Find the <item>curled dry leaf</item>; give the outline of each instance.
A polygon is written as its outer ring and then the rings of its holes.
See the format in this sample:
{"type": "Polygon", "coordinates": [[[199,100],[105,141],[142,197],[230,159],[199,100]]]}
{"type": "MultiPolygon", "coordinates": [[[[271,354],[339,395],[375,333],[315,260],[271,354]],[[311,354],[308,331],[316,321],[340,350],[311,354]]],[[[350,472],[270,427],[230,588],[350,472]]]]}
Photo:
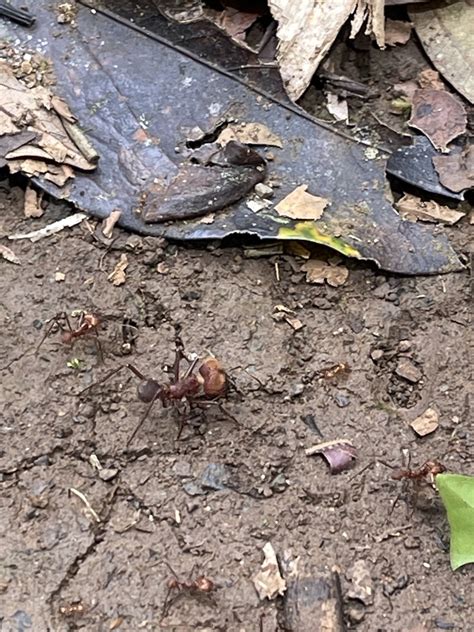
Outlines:
{"type": "Polygon", "coordinates": [[[250,123],[244,122],[242,123],[234,123],[227,126],[219,135],[217,141],[220,144],[225,146],[229,141],[235,141],[249,145],[262,145],[275,146],[280,148],[284,147],[279,137],[275,134],[264,124],[254,122],[250,123]]]}
{"type": "Polygon", "coordinates": [[[417,77],[417,80],[419,87],[425,89],[444,90],[447,88],[441,79],[439,74],[437,71],[430,68],[427,68],[420,72],[417,77]]]}
{"type": "Polygon", "coordinates": [[[306,456],[318,455],[320,454],[325,458],[329,465],[331,474],[336,474],[351,468],[356,457],[356,449],[349,441],[337,439],[318,444],[310,448],[305,451],[306,456]]]}
{"type": "Polygon", "coordinates": [[[385,24],[385,42],[387,46],[403,45],[407,43],[411,36],[412,24],[409,22],[396,20],[386,19],[385,24]]]}
{"type": "Polygon", "coordinates": [[[450,190],[456,192],[460,192],[474,187],[474,145],[468,145],[459,153],[449,155],[435,156],[431,159],[439,177],[441,184],[450,190]]]}
{"type": "Polygon", "coordinates": [[[443,152],[448,152],[447,146],[452,140],[465,133],[467,124],[467,115],[464,107],[458,98],[444,90],[420,89],[415,92],[413,96],[411,119],[408,124],[412,127],[420,131],[427,136],[435,148],[443,152]]]}
{"type": "Polygon", "coordinates": [[[425,201],[411,194],[406,194],[394,205],[404,220],[414,221],[418,220],[430,222],[440,222],[451,225],[460,220],[465,215],[460,212],[441,205],[431,200],[425,201]]]}
{"type": "Polygon", "coordinates": [[[24,202],[24,213],[25,217],[30,218],[37,218],[42,216],[44,212],[41,206],[41,200],[36,190],[29,186],[25,189],[24,202]]]}
{"type": "Polygon", "coordinates": [[[425,412],[410,423],[411,428],[414,430],[417,435],[422,437],[432,433],[438,428],[439,424],[439,416],[436,410],[428,408],[425,412]]]}
{"type": "Polygon", "coordinates": [[[286,582],[281,576],[275,551],[271,543],[268,542],[263,546],[264,560],[260,569],[253,578],[253,582],[259,597],[262,600],[266,598],[271,600],[275,598],[279,595],[283,595],[286,589],[286,582]]]}
{"type": "Polygon", "coordinates": [[[326,262],[318,260],[309,260],[302,266],[301,270],[306,272],[306,280],[308,283],[319,284],[323,284],[325,281],[333,287],[339,287],[345,283],[349,275],[348,269],[344,266],[332,265],[326,262]]]}
{"type": "Polygon", "coordinates": [[[125,283],[126,279],[125,271],[128,266],[128,259],[125,253],[122,253],[119,261],[112,272],[108,277],[108,280],[111,281],[114,286],[119,286],[125,283]]]}
{"type": "Polygon", "coordinates": [[[2,244],[0,244],[0,256],[6,260],[7,261],[18,265],[22,264],[20,260],[11,249],[6,246],[2,244]]]}
{"type": "Polygon", "coordinates": [[[102,226],[102,233],[107,239],[111,239],[113,233],[113,229],[115,225],[119,219],[123,211],[117,209],[112,211],[108,217],[103,221],[102,226]]]}
{"type": "Polygon", "coordinates": [[[324,210],[329,203],[328,199],[312,195],[306,191],[308,185],[300,185],[289,194],[274,207],[279,215],[294,219],[305,220],[318,220],[322,215],[324,210]]]}
{"type": "Polygon", "coordinates": [[[217,26],[226,32],[231,38],[241,42],[245,41],[245,33],[254,23],[259,17],[257,13],[246,13],[230,7],[226,7],[223,11],[217,12],[214,22],[217,26]]]}

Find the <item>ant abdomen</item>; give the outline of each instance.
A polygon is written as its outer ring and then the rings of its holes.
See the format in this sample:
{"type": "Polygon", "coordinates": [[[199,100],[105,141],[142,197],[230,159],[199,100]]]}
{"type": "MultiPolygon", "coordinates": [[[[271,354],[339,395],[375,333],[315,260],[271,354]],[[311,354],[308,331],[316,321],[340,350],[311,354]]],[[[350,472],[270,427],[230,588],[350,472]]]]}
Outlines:
{"type": "Polygon", "coordinates": [[[149,403],[157,397],[157,393],[160,391],[161,387],[157,381],[153,379],[149,379],[143,381],[138,384],[137,389],[138,398],[145,403],[149,403]]]}

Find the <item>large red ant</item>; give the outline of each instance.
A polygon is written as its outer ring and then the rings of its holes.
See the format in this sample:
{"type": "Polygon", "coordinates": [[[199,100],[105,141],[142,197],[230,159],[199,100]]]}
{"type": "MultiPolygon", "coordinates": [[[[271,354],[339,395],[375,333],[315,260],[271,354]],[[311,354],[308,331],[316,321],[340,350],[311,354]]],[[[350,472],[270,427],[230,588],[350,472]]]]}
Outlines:
{"type": "Polygon", "coordinates": [[[172,605],[180,595],[187,592],[188,594],[195,595],[208,595],[215,590],[215,585],[213,581],[203,575],[199,576],[191,580],[192,572],[189,581],[180,581],[175,572],[168,562],[163,560],[163,562],[169,569],[173,575],[173,578],[170,578],[167,583],[168,589],[163,607],[162,618],[166,617],[172,605]],[[170,595],[173,590],[179,591],[175,598],[170,600],[170,595]]]}
{"type": "Polygon", "coordinates": [[[58,326],[61,331],[61,339],[64,344],[72,347],[79,338],[86,336],[95,335],[94,339],[100,362],[103,363],[104,358],[98,332],[98,328],[103,321],[98,315],[81,311],[79,314],[79,321],[77,327],[73,328],[66,312],[60,312],[49,321],[49,325],[45,333],[36,350],[37,353],[44,342],[49,336],[54,326],[58,326]]]}
{"type": "Polygon", "coordinates": [[[423,465],[418,468],[412,469],[403,469],[395,471],[392,475],[392,479],[397,480],[401,480],[405,479],[409,480],[420,481],[429,476],[433,478],[438,474],[446,471],[445,466],[438,461],[426,461],[423,465]]]}
{"type": "Polygon", "coordinates": [[[126,446],[130,445],[137,433],[148,416],[155,401],[159,400],[165,408],[171,405],[176,407],[181,414],[177,441],[180,437],[184,426],[184,420],[193,406],[204,407],[215,405],[234,422],[238,423],[236,419],[223,407],[221,402],[215,401],[227,394],[228,384],[228,379],[225,372],[220,363],[215,357],[208,357],[202,360],[196,358],[191,361],[184,354],[182,341],[177,336],[176,343],[176,353],[172,371],[172,378],[168,384],[161,384],[153,378],[148,378],[131,364],[125,364],[112,371],[101,380],[84,389],[82,393],[97,385],[103,383],[125,368],[132,372],[140,381],[137,387],[138,398],[143,402],[148,404],[147,409],[127,441],[126,446]],[[190,365],[182,375],[180,371],[181,362],[184,358],[190,365]]]}

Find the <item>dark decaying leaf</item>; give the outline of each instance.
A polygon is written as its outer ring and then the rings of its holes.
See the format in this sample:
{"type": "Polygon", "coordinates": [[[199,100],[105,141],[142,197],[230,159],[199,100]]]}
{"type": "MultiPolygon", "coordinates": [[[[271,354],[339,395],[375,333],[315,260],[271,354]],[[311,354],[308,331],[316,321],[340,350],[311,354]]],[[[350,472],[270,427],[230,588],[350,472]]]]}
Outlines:
{"type": "Polygon", "coordinates": [[[434,156],[432,160],[435,168],[439,176],[440,181],[444,186],[453,191],[458,193],[474,187],[474,145],[467,145],[461,152],[440,156],[434,156]]]}
{"type": "Polygon", "coordinates": [[[453,140],[465,132],[467,124],[467,116],[464,107],[457,97],[444,90],[421,89],[414,92],[412,104],[412,114],[409,122],[410,126],[420,131],[428,137],[436,149],[447,152],[447,145],[453,140]]]}
{"type": "Polygon", "coordinates": [[[331,474],[336,474],[351,468],[357,455],[356,448],[348,441],[338,439],[321,443],[306,450],[305,453],[308,456],[319,454],[323,456],[327,461],[329,465],[331,474]]]}
{"type": "MultiPolygon", "coordinates": [[[[55,19],[54,8],[48,0],[39,0],[35,3],[36,27],[27,33],[5,23],[5,35],[33,49],[38,48],[54,65],[55,93],[73,106],[82,129],[86,130],[101,157],[100,168],[90,173],[76,172],[66,186],[55,185],[40,174],[34,182],[56,198],[65,199],[90,215],[103,219],[117,208],[124,209],[118,223],[123,228],[143,234],[186,240],[221,239],[230,235],[253,236],[268,240],[309,241],[328,246],[349,257],[372,260],[384,269],[407,274],[431,274],[462,269],[462,265],[443,234],[434,234],[430,229],[415,223],[403,222],[385,197],[385,156],[379,153],[376,159],[368,159],[363,146],[310,119],[293,106],[261,93],[254,87],[239,81],[206,62],[180,52],[167,38],[169,29],[159,32],[161,39],[154,39],[134,26],[116,20],[99,7],[94,14],[79,4],[75,29],[68,30],[68,38],[53,37],[50,26],[55,19]],[[281,183],[267,208],[254,212],[244,197],[214,214],[212,223],[204,223],[200,218],[147,224],[144,219],[155,194],[160,195],[179,172],[192,164],[194,150],[187,142],[191,129],[213,130],[220,121],[236,120],[264,125],[281,140],[282,148],[272,148],[273,159],[266,166],[268,181],[281,183]],[[300,221],[279,216],[272,208],[301,183],[332,202],[319,220],[300,221]],[[111,96],[104,102],[103,94],[111,96]]],[[[104,2],[118,12],[118,3],[104,2]]]]}

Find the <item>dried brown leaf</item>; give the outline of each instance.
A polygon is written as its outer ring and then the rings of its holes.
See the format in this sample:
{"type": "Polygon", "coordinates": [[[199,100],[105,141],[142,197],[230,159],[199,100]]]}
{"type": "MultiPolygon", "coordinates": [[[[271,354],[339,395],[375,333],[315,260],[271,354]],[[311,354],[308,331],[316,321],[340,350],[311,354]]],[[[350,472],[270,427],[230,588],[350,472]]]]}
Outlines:
{"type": "Polygon", "coordinates": [[[11,249],[6,246],[2,244],[0,244],[0,256],[10,263],[13,263],[18,265],[22,264],[20,260],[11,249]]]}
{"type": "Polygon", "coordinates": [[[412,29],[412,24],[409,22],[397,20],[386,19],[385,24],[385,42],[387,46],[403,45],[407,43],[410,38],[412,29]]]}
{"type": "Polygon", "coordinates": [[[262,600],[266,598],[271,600],[284,594],[286,590],[286,582],[281,576],[275,551],[271,543],[267,542],[263,547],[264,559],[260,569],[253,578],[253,582],[259,597],[262,600]]]}
{"type": "Polygon", "coordinates": [[[318,220],[322,215],[324,210],[329,203],[328,199],[312,195],[306,191],[308,185],[300,185],[276,205],[275,209],[279,215],[294,219],[307,220],[318,220]]]}
{"type": "Polygon", "coordinates": [[[244,41],[246,31],[252,26],[259,16],[255,13],[246,13],[230,7],[226,7],[223,11],[218,12],[214,20],[213,20],[216,25],[223,30],[233,39],[239,41],[244,41]]]}
{"type": "Polygon", "coordinates": [[[217,142],[222,145],[226,145],[230,141],[237,141],[243,144],[254,145],[262,145],[275,146],[280,148],[284,147],[279,137],[270,130],[266,125],[257,122],[245,123],[237,123],[226,126],[219,136],[217,142]]]}
{"type": "Polygon", "coordinates": [[[349,275],[348,269],[344,266],[332,265],[324,261],[316,260],[309,260],[302,266],[301,270],[306,272],[306,282],[314,284],[322,284],[326,281],[330,286],[337,287],[345,283],[349,275]]]}
{"type": "Polygon", "coordinates": [[[120,257],[119,261],[112,272],[108,277],[108,280],[111,281],[114,286],[119,286],[125,283],[126,279],[125,271],[128,266],[128,260],[127,255],[123,253],[120,257]]]}
{"type": "Polygon", "coordinates": [[[468,145],[462,152],[455,154],[432,157],[433,164],[439,176],[440,182],[447,188],[455,192],[460,192],[474,187],[474,145],[468,145]]]}
{"type": "Polygon", "coordinates": [[[458,211],[450,209],[449,207],[441,206],[437,203],[431,200],[425,201],[411,194],[405,194],[394,206],[399,212],[403,219],[411,221],[418,220],[432,222],[440,222],[451,225],[460,220],[465,215],[458,211]]]}
{"type": "Polygon", "coordinates": [[[41,206],[41,200],[36,190],[29,186],[25,189],[24,202],[24,213],[25,217],[30,218],[37,218],[42,216],[44,212],[41,206]]]}
{"type": "Polygon", "coordinates": [[[465,132],[467,124],[467,115],[464,107],[458,98],[444,90],[420,89],[415,92],[413,97],[411,118],[408,124],[412,127],[422,132],[431,142],[436,149],[447,152],[447,144],[465,132]]]}
{"type": "Polygon", "coordinates": [[[54,94],[51,98],[51,105],[58,115],[65,119],[71,123],[76,123],[77,119],[72,113],[68,104],[64,100],[54,94]]]}
{"type": "Polygon", "coordinates": [[[122,211],[117,208],[110,213],[108,217],[103,220],[102,225],[102,234],[108,239],[112,239],[113,229],[115,225],[120,218],[122,211]]]}
{"type": "Polygon", "coordinates": [[[430,68],[427,68],[420,72],[417,77],[417,81],[420,88],[427,89],[441,90],[445,90],[447,88],[441,79],[440,75],[437,71],[430,68]]]}
{"type": "Polygon", "coordinates": [[[343,121],[348,123],[349,119],[349,115],[348,106],[347,100],[341,97],[336,94],[328,93],[326,96],[327,103],[326,106],[329,113],[333,116],[336,121],[343,121]]]}

